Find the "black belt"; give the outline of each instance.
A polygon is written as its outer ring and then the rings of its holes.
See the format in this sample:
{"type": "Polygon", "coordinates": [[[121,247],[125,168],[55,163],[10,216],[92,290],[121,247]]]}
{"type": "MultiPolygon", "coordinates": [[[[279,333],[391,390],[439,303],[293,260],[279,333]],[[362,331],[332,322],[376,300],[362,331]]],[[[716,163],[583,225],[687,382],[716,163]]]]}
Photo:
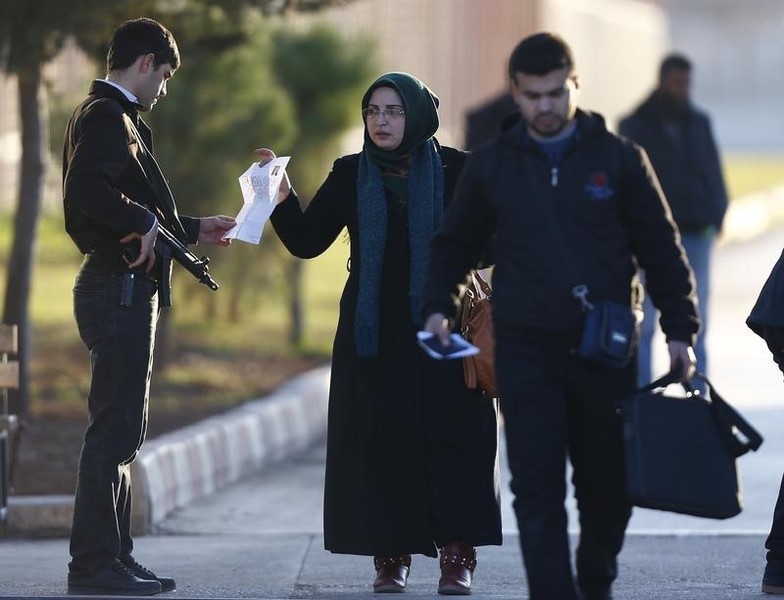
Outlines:
{"type": "MultiPolygon", "coordinates": [[[[115,274],[121,276],[129,271],[127,264],[120,254],[107,253],[103,252],[93,252],[85,255],[84,261],[82,266],[94,270],[115,274]]],[[[149,272],[145,270],[145,265],[141,265],[131,270],[136,276],[150,281],[157,284],[159,280],[159,275],[161,271],[161,260],[157,258],[154,266],[149,272]]]]}

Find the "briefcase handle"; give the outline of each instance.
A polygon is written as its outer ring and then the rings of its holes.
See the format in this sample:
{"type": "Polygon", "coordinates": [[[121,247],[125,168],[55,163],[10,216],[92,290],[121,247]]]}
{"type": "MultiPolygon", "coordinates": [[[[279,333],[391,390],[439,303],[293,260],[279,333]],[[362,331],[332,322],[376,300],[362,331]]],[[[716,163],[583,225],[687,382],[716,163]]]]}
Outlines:
{"type": "MultiPolygon", "coordinates": [[[[755,428],[747,421],[728,403],[721,397],[715,388],[705,375],[697,372],[693,377],[703,381],[708,386],[710,401],[706,400],[718,430],[731,454],[736,458],[741,456],[751,450],[756,451],[763,442],[763,438],[755,428]],[[744,435],[745,439],[738,435],[738,431],[744,435]]],[[[669,372],[660,378],[638,389],[635,393],[646,393],[660,388],[664,388],[679,381],[679,373],[669,372]]],[[[699,396],[689,382],[684,382],[683,386],[686,391],[694,396],[699,396]]]]}

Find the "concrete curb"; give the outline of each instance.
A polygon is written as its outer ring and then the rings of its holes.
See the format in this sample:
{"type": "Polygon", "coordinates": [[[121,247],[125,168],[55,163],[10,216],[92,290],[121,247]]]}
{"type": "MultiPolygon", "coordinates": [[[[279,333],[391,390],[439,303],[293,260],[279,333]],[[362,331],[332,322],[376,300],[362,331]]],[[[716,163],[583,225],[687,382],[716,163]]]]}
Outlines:
{"type": "Polygon", "coordinates": [[[69,535],[72,520],[74,499],[72,495],[43,495],[41,496],[10,496],[8,500],[8,516],[4,531],[5,537],[63,537],[69,535]]]}
{"type": "MultiPolygon", "coordinates": [[[[266,465],[303,451],[323,439],[326,434],[327,406],[330,368],[326,366],[310,371],[291,380],[269,395],[246,403],[227,412],[146,442],[132,467],[134,486],[133,528],[136,536],[152,532],[157,524],[174,511],[193,501],[206,496],[255,472],[266,465]]],[[[69,496],[43,496],[13,497],[9,499],[9,510],[5,533],[7,537],[63,537],[69,535],[73,510],[73,498],[69,496]]]]}
{"type": "Polygon", "coordinates": [[[144,500],[135,502],[134,525],[138,533],[146,533],[173,511],[199,498],[209,495],[270,463],[306,449],[326,435],[327,394],[330,368],[324,367],[296,377],[264,399],[249,402],[225,413],[152,440],[143,449],[132,468],[132,477],[135,482],[134,495],[144,500]]]}

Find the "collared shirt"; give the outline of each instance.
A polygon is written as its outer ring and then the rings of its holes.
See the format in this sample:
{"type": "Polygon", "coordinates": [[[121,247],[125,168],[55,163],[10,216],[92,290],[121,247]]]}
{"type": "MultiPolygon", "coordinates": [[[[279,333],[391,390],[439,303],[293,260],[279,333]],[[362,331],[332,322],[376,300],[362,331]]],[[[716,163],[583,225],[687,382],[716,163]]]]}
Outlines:
{"type": "Polygon", "coordinates": [[[123,93],[127,99],[135,104],[139,104],[138,98],[131,92],[121,85],[111,80],[107,79],[99,79],[96,81],[101,81],[113,86],[123,93]]]}

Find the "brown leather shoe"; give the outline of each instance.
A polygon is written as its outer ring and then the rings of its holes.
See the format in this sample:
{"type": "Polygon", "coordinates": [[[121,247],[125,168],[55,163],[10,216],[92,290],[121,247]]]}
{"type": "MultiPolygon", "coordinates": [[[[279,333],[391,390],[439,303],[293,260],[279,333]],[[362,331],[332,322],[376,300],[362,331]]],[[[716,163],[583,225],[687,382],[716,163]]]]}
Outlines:
{"type": "Polygon", "coordinates": [[[455,542],[442,548],[440,561],[441,575],[439,582],[438,593],[445,595],[471,595],[472,575],[476,565],[476,550],[471,546],[462,542],[455,542]]]}
{"type": "Polygon", "coordinates": [[[411,561],[411,555],[398,556],[400,557],[374,557],[374,564],[377,574],[373,586],[375,593],[397,593],[404,592],[406,587],[410,569],[411,561]]]}

